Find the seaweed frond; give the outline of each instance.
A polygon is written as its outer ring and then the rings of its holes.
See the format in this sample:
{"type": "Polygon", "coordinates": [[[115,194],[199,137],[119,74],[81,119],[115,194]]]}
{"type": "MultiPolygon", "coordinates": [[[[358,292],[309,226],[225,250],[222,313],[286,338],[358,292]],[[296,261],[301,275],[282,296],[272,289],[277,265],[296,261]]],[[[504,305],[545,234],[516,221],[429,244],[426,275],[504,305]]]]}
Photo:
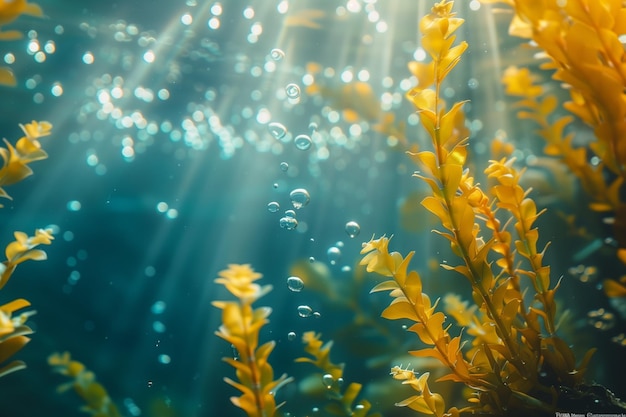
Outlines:
{"type": "Polygon", "coordinates": [[[25,125],[19,124],[25,135],[19,139],[13,147],[5,138],[6,148],[0,147],[0,154],[4,164],[0,167],[0,198],[12,199],[2,187],[21,181],[33,173],[32,169],[27,165],[32,162],[47,158],[47,154],[42,148],[38,139],[50,135],[52,126],[49,122],[43,121],[40,122],[34,121],[25,125]]]}
{"type": "Polygon", "coordinates": [[[8,374],[25,368],[26,364],[20,360],[16,360],[4,365],[6,361],[31,340],[28,336],[33,333],[32,329],[25,324],[29,316],[33,315],[35,311],[28,311],[15,316],[12,314],[18,310],[30,306],[29,302],[23,299],[17,299],[0,306],[0,378],[8,374]]]}
{"type": "Polygon", "coordinates": [[[361,391],[362,385],[355,382],[350,383],[345,389],[342,388],[343,384],[343,374],[344,364],[334,364],[330,359],[330,352],[333,342],[329,341],[325,343],[321,340],[321,334],[317,334],[312,331],[303,333],[302,340],[305,345],[305,351],[312,357],[301,357],[294,360],[297,362],[306,362],[314,365],[323,372],[323,375],[319,375],[319,382],[325,387],[328,398],[333,401],[325,406],[325,410],[333,415],[351,417],[380,417],[379,413],[368,414],[371,409],[371,404],[365,399],[359,400],[355,405],[355,402],[361,391]]]}
{"type": "MultiPolygon", "coordinates": [[[[43,17],[43,12],[39,5],[35,3],[30,3],[26,0],[16,0],[12,1],[5,1],[0,3],[0,41],[13,40],[22,38],[22,33],[17,30],[2,30],[2,26],[12,22],[22,15],[28,15],[40,17],[43,17]]],[[[13,87],[17,85],[17,81],[11,69],[7,67],[0,67],[0,85],[4,85],[13,87]]]]}
{"type": "Polygon", "coordinates": [[[431,193],[420,203],[439,219],[443,228],[435,232],[447,239],[453,252],[462,261],[457,265],[447,262],[441,265],[444,269],[454,271],[465,277],[470,286],[475,308],[468,308],[460,300],[448,299],[447,309],[460,326],[468,329],[466,337],[472,341],[471,348],[465,349],[461,334],[452,337],[445,316],[422,290],[422,278],[408,266],[415,252],[404,257],[396,252],[389,252],[389,238],[383,237],[371,240],[363,245],[361,262],[368,270],[390,278],[376,286],[371,292],[389,291],[392,301],[381,315],[389,320],[407,319],[412,322],[408,330],[416,334],[426,348],[409,352],[414,356],[435,358],[451,371],[437,380],[462,383],[476,392],[468,400],[472,406],[459,410],[452,408],[447,411],[444,399],[430,390],[427,372],[418,377],[412,370],[395,367],[391,370],[394,378],[412,386],[419,394],[397,404],[440,417],[469,411],[494,415],[509,415],[512,409],[521,414],[554,414],[561,393],[580,384],[593,349],[578,364],[570,347],[557,335],[555,294],[559,286],[552,283],[550,266],[543,262],[548,243],[540,246],[539,231],[534,224],[542,212],[520,183],[522,172],[514,168],[514,159],[491,160],[485,172],[494,185],[485,189],[476,183],[467,166],[467,138],[463,125],[462,100],[448,108],[440,94],[442,83],[460,59],[467,46],[465,42],[454,45],[456,31],[464,21],[453,16],[451,0],[434,4],[430,14],[421,19],[422,47],[432,58],[431,62],[410,65],[411,72],[418,75],[419,84],[406,94],[417,109],[421,123],[431,140],[433,149],[408,154],[420,169],[413,175],[428,184],[431,193]],[[524,295],[531,287],[535,297],[526,306],[524,295]]]}
{"type": "MultiPolygon", "coordinates": [[[[519,0],[482,0],[488,3],[506,3],[514,9],[514,15],[509,28],[510,34],[533,41],[547,60],[540,68],[554,71],[552,78],[562,83],[569,91],[571,100],[563,104],[564,108],[592,128],[595,138],[588,145],[590,152],[598,163],[594,168],[584,168],[587,161],[585,148],[571,149],[572,134],[559,141],[560,131],[568,122],[568,118],[559,118],[550,131],[542,127],[541,135],[548,141],[545,152],[560,157],[581,180],[583,187],[593,198],[592,209],[599,211],[615,211],[615,233],[621,247],[626,246],[626,203],[619,196],[626,177],[626,143],[623,139],[626,134],[626,52],[620,39],[626,31],[626,6],[623,2],[608,0],[586,1],[581,0],[560,2],[541,0],[530,2],[519,0]]],[[[537,115],[536,97],[522,100],[523,106],[531,108],[527,115],[542,124],[542,119],[556,106],[556,101],[551,95],[541,100],[543,115],[537,115]]]]}
{"type": "MultiPolygon", "coordinates": [[[[29,342],[29,335],[33,333],[32,329],[25,324],[29,317],[36,313],[32,311],[27,311],[15,316],[15,311],[31,306],[26,299],[17,299],[0,306],[0,377],[27,367],[23,361],[17,360],[4,364],[7,360],[29,342]]],[[[13,274],[18,264],[28,260],[45,260],[47,256],[43,250],[35,249],[38,245],[51,243],[53,237],[50,230],[37,229],[34,236],[28,236],[25,232],[14,232],[15,240],[7,245],[5,251],[7,259],[0,264],[0,290],[4,287],[13,274]]]]}
{"type": "Polygon", "coordinates": [[[606,179],[604,162],[599,158],[596,164],[589,164],[589,153],[584,146],[573,146],[574,133],[564,133],[574,118],[568,115],[555,117],[558,101],[556,95],[546,93],[542,86],[538,85],[527,68],[508,67],[505,71],[502,80],[505,86],[505,92],[511,96],[521,98],[514,105],[519,109],[517,113],[518,118],[532,120],[538,125],[537,134],[545,141],[544,152],[547,156],[559,159],[579,181],[583,189],[591,199],[590,208],[596,211],[617,211],[621,204],[619,195],[619,191],[624,179],[618,176],[611,180],[606,179]]]}
{"type": "Polygon", "coordinates": [[[229,343],[237,350],[238,358],[226,357],[222,359],[236,370],[237,382],[229,378],[223,378],[226,382],[243,393],[240,397],[231,397],[232,403],[243,410],[251,417],[269,417],[274,416],[277,410],[282,404],[277,405],[275,399],[275,393],[281,387],[293,379],[284,374],[274,381],[274,372],[269,362],[269,357],[275,345],[274,340],[259,346],[259,334],[262,327],[269,322],[268,318],[271,313],[271,307],[263,307],[253,308],[252,304],[272,289],[271,285],[262,286],[254,282],[263,276],[255,271],[248,265],[231,264],[228,269],[221,271],[215,282],[224,285],[229,292],[236,297],[238,301],[213,301],[213,305],[222,310],[222,324],[215,334],[229,343]]]}
{"type": "Polygon", "coordinates": [[[111,399],[105,388],[97,381],[94,373],[86,368],[84,364],[78,361],[72,359],[69,352],[60,353],[56,352],[48,356],[48,363],[56,373],[69,377],[72,381],[62,384],[57,388],[57,392],[61,393],[66,391],[72,389],[84,400],[85,404],[81,410],[95,417],[121,417],[117,407],[111,399]]]}

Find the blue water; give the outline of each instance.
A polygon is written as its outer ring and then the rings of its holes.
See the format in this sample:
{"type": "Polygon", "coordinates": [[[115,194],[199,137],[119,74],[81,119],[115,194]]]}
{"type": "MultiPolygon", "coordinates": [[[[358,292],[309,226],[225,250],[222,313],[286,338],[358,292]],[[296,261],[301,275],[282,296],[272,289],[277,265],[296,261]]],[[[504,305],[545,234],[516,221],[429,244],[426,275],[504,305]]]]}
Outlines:
{"type": "MultiPolygon", "coordinates": [[[[274,309],[261,338],[278,342],[272,361],[276,376],[286,372],[299,380],[280,390],[285,412],[301,417],[323,403],[305,397],[297,385],[315,370],[292,360],[304,354],[298,338],[307,330],[322,332],[325,340],[334,339],[333,362],[346,362],[345,380],[362,382],[377,411],[390,415],[406,412],[391,405],[405,397],[383,400],[376,390],[389,385],[388,369],[399,360],[388,352],[415,349],[397,324],[376,319],[388,299],[367,294],[376,281],[369,278],[360,286],[352,283],[361,245],[373,235],[394,235],[394,249],[418,251],[413,267],[429,272],[429,263],[450,255],[445,241],[429,232],[438,225],[423,211],[408,230],[399,212],[404,200],[423,186],[411,175],[415,168],[401,148],[373,129],[376,122],[365,117],[372,105],[395,113],[398,121],[408,122],[406,137],[412,143],[425,143],[410,106],[402,97],[411,76],[406,67],[418,48],[417,20],[431,4],[424,1],[281,1],[273,0],[78,2],[41,0],[45,19],[23,16],[10,26],[25,33],[22,40],[0,43],[5,61],[15,74],[18,86],[1,90],[0,121],[3,136],[13,143],[21,134],[18,123],[46,119],[54,125],[52,136],[40,139],[49,159],[33,163],[34,176],[6,189],[13,198],[0,212],[0,240],[9,244],[16,229],[32,234],[36,228],[51,227],[56,233],[46,261],[23,263],[0,295],[3,303],[16,298],[28,298],[37,314],[30,319],[33,340],[14,357],[26,361],[28,368],[0,379],[1,417],[80,416],[82,402],[73,392],[57,393],[55,388],[68,380],[52,373],[45,360],[53,352],[67,351],[94,372],[124,416],[244,416],[227,398],[237,393],[222,380],[235,374],[220,358],[233,355],[232,348],[213,334],[220,324],[220,312],[210,302],[229,297],[213,280],[229,263],[248,263],[264,275],[263,282],[275,289],[258,303],[274,309]],[[307,287],[297,294],[286,286],[292,264],[311,258],[325,265],[336,299],[307,287]],[[355,299],[377,326],[363,329],[354,323],[354,310],[346,307],[346,299],[355,299]],[[356,80],[370,85],[374,97],[341,95],[342,87],[356,80]],[[295,188],[306,188],[311,202],[297,211],[293,208],[288,194],[295,188]],[[291,231],[280,227],[280,220],[290,208],[295,210],[298,227],[291,231]],[[282,123],[289,133],[278,140],[267,130],[270,122],[282,123]],[[311,137],[312,147],[298,150],[293,142],[300,133],[311,137]],[[284,90],[289,82],[300,86],[300,97],[290,101],[284,90]],[[320,317],[300,318],[296,308],[308,304],[320,317]],[[359,223],[360,233],[351,239],[344,227],[350,220],[359,223]],[[313,82],[329,89],[327,96],[306,92],[313,82]],[[326,252],[336,246],[342,254],[333,265],[326,252]],[[347,121],[347,107],[357,108],[358,121],[347,121]],[[270,54],[277,47],[285,56],[277,61],[270,54]],[[281,205],[277,213],[267,211],[270,201],[281,205]]],[[[451,80],[448,93],[451,100],[471,99],[467,119],[472,121],[471,146],[477,166],[486,162],[488,143],[497,129],[515,127],[514,117],[505,113],[495,54],[509,63],[518,59],[511,39],[490,37],[485,30],[491,12],[459,4],[458,11],[468,22],[459,35],[470,42],[470,51],[451,80]]],[[[566,331],[582,351],[594,345],[604,350],[596,355],[591,374],[623,397],[625,393],[613,360],[624,350],[610,339],[625,328],[617,312],[610,330],[597,332],[588,322],[587,311],[610,307],[603,293],[567,274],[574,264],[571,255],[585,246],[582,242],[559,240],[563,230],[552,227],[557,216],[549,213],[542,224],[546,240],[553,240],[551,258],[555,277],[564,275],[563,306],[572,310],[566,331]]],[[[437,295],[455,292],[469,296],[463,279],[437,270],[428,286],[437,295]]],[[[528,145],[531,128],[519,126],[519,146],[537,150],[541,147],[528,145]]],[[[506,34],[506,21],[492,22],[500,37],[506,34]]],[[[554,209],[569,209],[559,199],[550,201],[554,209]]],[[[594,223],[599,237],[607,233],[594,223]]],[[[594,265],[593,255],[583,262],[594,265]]]]}

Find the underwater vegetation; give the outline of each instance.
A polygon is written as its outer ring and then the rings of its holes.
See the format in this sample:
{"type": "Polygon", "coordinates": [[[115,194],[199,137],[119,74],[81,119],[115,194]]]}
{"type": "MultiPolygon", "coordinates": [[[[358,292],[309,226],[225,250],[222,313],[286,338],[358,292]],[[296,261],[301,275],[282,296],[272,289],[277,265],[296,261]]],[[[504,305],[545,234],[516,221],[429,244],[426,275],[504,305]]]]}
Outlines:
{"type": "MultiPolygon", "coordinates": [[[[386,278],[370,292],[388,292],[392,300],[381,314],[384,319],[402,321],[423,347],[407,352],[417,359],[429,358],[438,362],[448,371],[435,381],[429,380],[430,372],[399,364],[391,367],[391,378],[412,389],[413,393],[395,404],[423,414],[441,417],[468,414],[499,416],[553,415],[561,411],[623,412],[626,407],[602,386],[585,382],[585,375],[596,349],[590,348],[579,358],[560,333],[561,313],[556,297],[560,284],[544,259],[551,243],[543,243],[536,222],[543,213],[522,183],[523,169],[517,169],[515,157],[506,156],[490,162],[483,172],[488,185],[479,185],[468,162],[469,142],[461,101],[448,105],[442,95],[442,86],[469,46],[466,42],[456,43],[456,31],[465,23],[452,12],[453,2],[442,0],[420,21],[421,45],[431,61],[410,63],[409,68],[419,83],[405,95],[417,110],[420,122],[430,141],[430,149],[406,152],[418,169],[413,176],[428,186],[429,193],[420,203],[438,219],[436,233],[446,240],[459,263],[446,261],[440,266],[463,277],[472,292],[470,301],[449,293],[442,307],[425,292],[421,274],[409,267],[416,251],[404,255],[389,250],[390,238],[382,236],[363,244],[361,266],[386,278]],[[449,383],[461,384],[467,405],[451,404],[436,388],[449,383]]],[[[599,69],[596,59],[611,66],[622,65],[615,49],[590,51],[593,62],[575,76],[568,74],[561,58],[555,60],[551,68],[557,68],[557,79],[571,84],[574,103],[565,107],[594,127],[598,142],[589,145],[599,160],[590,166],[585,150],[572,148],[572,135],[562,133],[572,117],[550,120],[558,101],[533,84],[528,71],[511,69],[504,75],[508,93],[524,97],[517,105],[524,110],[517,116],[534,120],[540,127],[548,155],[561,158],[584,183],[582,187],[593,195],[591,209],[617,211],[621,205],[619,194],[624,166],[619,157],[618,140],[624,114],[617,114],[615,99],[622,101],[623,85],[614,84],[620,77],[609,75],[597,98],[589,82],[599,69]],[[606,182],[606,169],[615,177],[606,182]],[[619,98],[606,98],[617,91],[619,98]]],[[[231,401],[251,415],[274,415],[277,409],[273,400],[274,388],[288,379],[274,380],[267,357],[274,346],[257,348],[258,331],[269,315],[269,308],[253,310],[250,303],[271,289],[251,284],[261,276],[247,267],[231,266],[219,279],[241,302],[229,304],[232,313],[225,315],[218,335],[235,346],[242,360],[225,358],[236,370],[241,383],[225,380],[244,393],[245,404],[236,396],[231,401]],[[252,343],[244,343],[247,328],[251,328],[252,343]],[[235,279],[246,283],[235,291],[235,279]],[[267,368],[256,372],[259,363],[267,368]],[[230,333],[241,335],[237,340],[230,333]]],[[[537,15],[562,16],[565,10],[574,17],[562,19],[577,30],[583,23],[598,30],[601,39],[591,45],[604,48],[604,27],[614,28],[618,35],[624,31],[606,15],[612,14],[610,7],[581,11],[582,2],[566,2],[575,5],[566,10],[552,4],[544,9],[522,1],[509,3],[519,12],[511,26],[512,33],[537,36],[537,29],[551,28],[550,36],[561,32],[537,15]],[[532,14],[521,18],[519,10],[532,14]]],[[[313,363],[324,373],[316,376],[326,383],[329,399],[340,399],[326,410],[333,415],[365,415],[371,404],[363,399],[358,410],[351,407],[362,386],[351,383],[343,394],[333,384],[343,369],[329,360],[331,343],[324,344],[316,332],[306,332],[303,338],[309,356],[296,360],[313,363]]],[[[610,3],[617,21],[623,16],[620,2],[610,3]]],[[[615,296],[625,293],[613,284],[608,292],[615,296]]],[[[544,32],[544,41],[554,49],[554,39],[544,32]]],[[[358,117],[368,117],[365,111],[355,111],[358,117]]],[[[572,30],[569,36],[583,42],[572,30]]],[[[225,302],[216,303],[226,312],[225,302]]]]}
{"type": "MultiPolygon", "coordinates": [[[[12,199],[3,187],[17,183],[33,173],[28,164],[34,161],[43,159],[47,157],[46,152],[42,149],[38,139],[50,134],[52,126],[49,122],[33,122],[20,126],[25,135],[16,142],[15,147],[5,139],[6,148],[0,146],[0,154],[4,162],[0,170],[0,197],[12,199]]],[[[17,311],[30,306],[27,300],[20,298],[0,305],[0,377],[27,367],[23,361],[17,360],[5,363],[30,340],[28,336],[34,332],[26,323],[29,317],[36,312],[28,311],[16,314],[17,311]]],[[[5,249],[6,260],[0,263],[0,291],[9,281],[19,264],[28,260],[45,260],[47,256],[45,251],[36,248],[40,245],[49,245],[53,239],[50,230],[38,229],[33,236],[29,236],[25,233],[20,231],[14,232],[15,240],[7,245],[5,249]]]]}
{"type": "Polygon", "coordinates": [[[96,381],[95,374],[89,370],[80,362],[72,359],[69,352],[61,353],[54,353],[48,357],[48,363],[56,373],[72,378],[72,381],[63,384],[58,386],[57,392],[62,393],[72,388],[84,401],[85,403],[81,410],[96,417],[120,417],[121,415],[105,389],[101,384],[96,381]]]}
{"type": "MultiPolygon", "coordinates": [[[[43,12],[39,5],[35,3],[29,3],[25,0],[12,0],[8,1],[5,1],[0,4],[0,41],[20,39],[22,37],[22,33],[16,30],[2,30],[3,26],[9,24],[22,15],[28,15],[40,17],[43,17],[43,12]]],[[[15,86],[17,82],[13,72],[8,68],[0,67],[0,85],[15,86]]]]}
{"type": "Polygon", "coordinates": [[[271,307],[259,307],[255,308],[251,305],[272,289],[271,285],[262,286],[254,282],[263,277],[248,265],[241,265],[231,264],[228,269],[221,271],[215,282],[224,285],[231,294],[236,297],[237,301],[213,301],[213,305],[222,310],[222,325],[215,334],[230,343],[237,352],[237,358],[226,357],[222,359],[236,369],[237,381],[227,378],[223,378],[226,382],[241,391],[242,395],[238,397],[231,397],[232,403],[246,412],[248,416],[253,417],[273,416],[282,404],[276,404],[275,393],[282,386],[292,380],[285,374],[275,380],[273,370],[268,359],[276,343],[272,340],[259,346],[259,335],[262,328],[267,322],[271,311],[271,307]]]}
{"type": "Polygon", "coordinates": [[[301,362],[310,363],[316,366],[322,373],[321,375],[314,374],[312,377],[318,380],[320,378],[326,389],[326,395],[330,402],[325,406],[325,410],[333,415],[341,416],[370,417],[379,417],[380,413],[368,414],[372,407],[369,401],[362,399],[355,404],[354,403],[361,391],[362,384],[353,382],[343,389],[344,381],[343,377],[345,364],[335,364],[330,359],[330,355],[333,342],[331,341],[324,343],[321,339],[321,335],[311,331],[303,333],[302,342],[306,345],[304,349],[310,356],[297,358],[295,362],[301,362]]]}
{"type": "MultiPolygon", "coordinates": [[[[562,3],[545,1],[533,3],[515,0],[500,1],[490,0],[485,3],[505,3],[513,9],[513,16],[509,28],[510,35],[533,41],[541,52],[540,57],[546,59],[540,68],[550,71],[553,79],[565,84],[571,100],[561,104],[571,115],[556,117],[554,113],[559,103],[555,95],[545,93],[541,87],[535,84],[532,76],[526,69],[508,68],[503,79],[509,95],[520,97],[518,118],[533,120],[539,127],[537,133],[545,141],[544,154],[559,159],[578,179],[582,188],[588,194],[590,209],[604,214],[611,225],[618,248],[618,259],[624,259],[623,253],[626,246],[626,209],[623,186],[626,175],[626,146],[623,139],[626,129],[626,106],[624,90],[626,86],[625,52],[621,39],[626,31],[626,11],[620,1],[570,1],[562,3]],[[574,119],[573,115],[592,129],[593,135],[591,142],[580,144],[570,126],[574,119]]],[[[609,280],[607,295],[615,295],[610,289],[621,284],[609,280]]]]}

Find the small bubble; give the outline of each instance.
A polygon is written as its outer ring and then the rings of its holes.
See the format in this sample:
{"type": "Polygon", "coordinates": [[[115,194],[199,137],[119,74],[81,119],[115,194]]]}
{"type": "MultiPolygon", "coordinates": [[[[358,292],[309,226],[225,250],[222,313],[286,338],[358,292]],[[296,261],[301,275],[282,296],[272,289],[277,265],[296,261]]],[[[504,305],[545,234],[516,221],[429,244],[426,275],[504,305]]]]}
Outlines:
{"type": "Polygon", "coordinates": [[[287,279],[287,283],[289,290],[290,290],[294,292],[299,292],[303,289],[304,285],[304,284],[301,278],[294,276],[292,276],[287,279]]]}
{"type": "Polygon", "coordinates": [[[288,170],[289,166],[290,165],[286,162],[282,162],[281,161],[280,166],[281,171],[286,172],[288,170]]]}
{"type": "Polygon", "coordinates": [[[274,61],[278,61],[282,60],[285,56],[285,55],[284,51],[278,48],[275,48],[270,51],[270,56],[274,61]]]}
{"type": "Polygon", "coordinates": [[[153,385],[153,382],[150,380],[148,382],[147,380],[147,385],[150,389],[153,385]]]}
{"type": "Polygon", "coordinates": [[[313,314],[313,312],[312,308],[307,305],[300,305],[299,307],[298,305],[297,311],[299,316],[304,318],[309,317],[313,314]]]}
{"type": "Polygon", "coordinates": [[[322,381],[326,387],[327,389],[331,389],[333,385],[334,381],[334,379],[332,375],[330,374],[324,374],[322,377],[322,381]]]}
{"type": "Polygon", "coordinates": [[[307,190],[302,188],[291,190],[290,197],[292,204],[295,209],[299,209],[307,205],[310,200],[310,196],[307,190]]]}
{"type": "Polygon", "coordinates": [[[78,211],[80,210],[82,205],[81,205],[80,201],[76,200],[72,200],[67,203],[67,209],[70,211],[78,211]]]}
{"type": "Polygon", "coordinates": [[[297,149],[302,150],[308,150],[312,145],[312,140],[310,136],[304,134],[300,134],[302,135],[298,135],[294,140],[294,143],[297,149]]]}
{"type": "Polygon", "coordinates": [[[314,263],[315,261],[315,257],[311,256],[310,258],[309,256],[309,261],[310,263],[314,263]]]}
{"type": "Polygon", "coordinates": [[[273,201],[269,203],[268,203],[267,207],[268,211],[273,213],[279,211],[280,207],[280,204],[277,202],[273,201]]]}
{"type": "Polygon", "coordinates": [[[308,127],[309,129],[312,133],[318,130],[318,124],[314,122],[310,122],[308,127]]]}
{"type": "Polygon", "coordinates": [[[280,218],[279,224],[281,228],[288,230],[293,230],[297,228],[298,223],[296,219],[292,217],[287,216],[280,218]]]}
{"type": "Polygon", "coordinates": [[[353,221],[348,221],[345,226],[345,230],[349,237],[352,238],[357,237],[360,232],[360,226],[357,222],[353,221]]]}
{"type": "Polygon", "coordinates": [[[151,310],[151,312],[154,314],[161,314],[165,311],[166,307],[166,303],[163,301],[157,301],[152,305],[151,310]]]}
{"type": "Polygon", "coordinates": [[[158,356],[158,361],[163,364],[169,364],[171,361],[171,359],[169,355],[165,354],[162,354],[158,356]]]}
{"type": "Polygon", "coordinates": [[[292,331],[288,333],[287,337],[289,341],[292,341],[296,339],[296,333],[292,331]]]}
{"type": "Polygon", "coordinates": [[[274,138],[279,140],[281,139],[286,135],[287,131],[286,127],[280,123],[276,122],[272,122],[268,124],[268,129],[270,133],[274,138]]]}
{"type": "Polygon", "coordinates": [[[470,78],[468,81],[468,86],[470,89],[474,89],[478,88],[479,84],[478,80],[474,78],[470,78]]]}
{"type": "Polygon", "coordinates": [[[340,258],[341,256],[341,252],[339,248],[335,246],[331,247],[327,250],[327,255],[328,259],[331,264],[331,265],[335,265],[340,258]]]}
{"type": "Polygon", "coordinates": [[[298,85],[294,83],[290,83],[285,87],[285,91],[288,98],[291,99],[296,99],[300,97],[300,89],[298,85]]]}
{"type": "Polygon", "coordinates": [[[295,211],[290,209],[285,211],[285,216],[289,217],[296,218],[296,213],[295,211]]]}

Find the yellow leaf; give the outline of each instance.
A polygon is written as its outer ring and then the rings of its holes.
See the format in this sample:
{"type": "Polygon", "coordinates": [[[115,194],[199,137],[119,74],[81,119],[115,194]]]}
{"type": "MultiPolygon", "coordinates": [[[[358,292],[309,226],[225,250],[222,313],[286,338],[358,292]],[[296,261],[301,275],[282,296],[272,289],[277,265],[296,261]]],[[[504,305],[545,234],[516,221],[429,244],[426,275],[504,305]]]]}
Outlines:
{"type": "Polygon", "coordinates": [[[391,320],[402,319],[409,319],[413,321],[419,321],[419,317],[417,315],[415,311],[409,303],[400,299],[394,299],[390,305],[382,312],[381,317],[391,320]]]}

